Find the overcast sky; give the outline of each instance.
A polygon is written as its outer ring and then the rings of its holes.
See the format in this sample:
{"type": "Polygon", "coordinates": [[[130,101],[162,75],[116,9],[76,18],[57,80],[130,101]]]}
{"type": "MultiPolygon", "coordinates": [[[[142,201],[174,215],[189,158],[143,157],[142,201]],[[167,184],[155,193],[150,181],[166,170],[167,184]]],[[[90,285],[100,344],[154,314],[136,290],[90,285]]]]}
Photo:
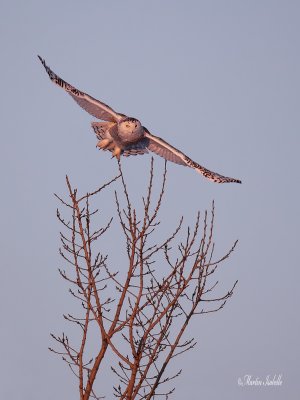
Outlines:
{"type": "MultiPolygon", "coordinates": [[[[104,101],[119,111],[139,119],[153,133],[164,138],[199,163],[222,174],[242,179],[243,184],[218,185],[208,181],[191,169],[169,163],[167,191],[161,217],[165,232],[169,232],[180,216],[184,215],[186,224],[192,224],[197,211],[208,209],[214,198],[216,207],[215,238],[217,255],[222,255],[239,238],[237,250],[220,269],[218,278],[226,291],[237,278],[239,282],[233,297],[222,312],[193,320],[188,333],[198,341],[196,349],[182,356],[180,364],[184,371],[176,383],[175,399],[294,399],[299,392],[299,182],[300,18],[300,3],[296,1],[174,1],[95,1],[15,1],[1,2],[1,167],[1,258],[0,399],[20,400],[75,399],[77,395],[77,384],[67,367],[46,349],[52,343],[49,334],[66,328],[61,315],[74,306],[56,269],[63,264],[57,253],[59,226],[55,217],[57,202],[52,193],[65,194],[65,173],[82,192],[94,189],[116,174],[117,166],[107,153],[98,152],[90,123],[93,119],[62,91],[51,83],[37,58],[39,53],[57,73],[80,89],[104,101]],[[240,387],[237,380],[247,374],[263,379],[268,375],[282,375],[282,387],[240,387]]],[[[123,164],[130,190],[137,203],[145,193],[150,157],[146,156],[127,158],[123,164]]],[[[115,209],[108,195],[103,204],[104,213],[114,215],[115,209]]],[[[101,383],[101,392],[111,399],[111,381],[101,383]]],[[[105,243],[119,264],[114,242],[105,243]]],[[[163,161],[157,156],[154,163],[157,170],[163,168],[163,161]]]]}

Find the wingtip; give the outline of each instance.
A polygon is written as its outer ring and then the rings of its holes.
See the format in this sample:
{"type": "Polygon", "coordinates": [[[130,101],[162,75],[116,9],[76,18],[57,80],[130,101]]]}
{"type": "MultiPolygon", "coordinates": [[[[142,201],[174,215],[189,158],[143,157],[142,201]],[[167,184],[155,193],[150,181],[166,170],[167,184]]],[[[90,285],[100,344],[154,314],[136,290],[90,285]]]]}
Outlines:
{"type": "Polygon", "coordinates": [[[226,181],[225,182],[229,183],[233,183],[242,184],[242,181],[238,179],[230,178],[226,181]]]}
{"type": "Polygon", "coordinates": [[[46,66],[45,61],[40,55],[37,55],[38,58],[44,67],[46,66]]]}

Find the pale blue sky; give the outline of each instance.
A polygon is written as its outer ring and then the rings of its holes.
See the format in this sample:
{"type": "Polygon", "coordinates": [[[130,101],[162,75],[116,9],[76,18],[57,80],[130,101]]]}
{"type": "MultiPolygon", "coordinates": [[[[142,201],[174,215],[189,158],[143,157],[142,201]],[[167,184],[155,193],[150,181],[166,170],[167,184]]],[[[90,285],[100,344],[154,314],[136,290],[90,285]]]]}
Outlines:
{"type": "MultiPolygon", "coordinates": [[[[217,254],[222,255],[238,237],[239,243],[236,251],[219,272],[219,278],[227,289],[238,278],[239,283],[234,295],[222,312],[195,320],[190,327],[190,333],[199,342],[196,350],[186,354],[179,360],[184,372],[178,380],[174,399],[294,399],[299,392],[299,214],[299,180],[300,6],[299,1],[109,1],[13,1],[1,3],[0,41],[1,45],[1,123],[2,135],[1,158],[1,261],[0,399],[25,400],[75,399],[76,383],[66,366],[46,350],[51,343],[49,332],[60,332],[65,326],[60,315],[72,307],[65,285],[58,276],[57,269],[62,263],[57,253],[59,226],[55,218],[57,202],[52,193],[65,194],[64,179],[66,172],[82,191],[91,190],[116,174],[116,164],[107,153],[97,152],[90,124],[92,117],[80,109],[72,99],[50,82],[36,56],[40,54],[57,73],[74,85],[109,104],[117,110],[140,119],[149,130],[182,150],[193,159],[211,169],[243,180],[243,185],[218,185],[209,182],[190,169],[168,163],[168,185],[162,219],[166,232],[182,213],[187,223],[192,223],[197,210],[205,211],[215,199],[217,254]],[[263,378],[267,375],[282,374],[283,386],[279,388],[238,388],[237,379],[246,374],[263,378]]],[[[131,191],[135,191],[137,201],[144,193],[150,156],[125,159],[124,166],[131,191]]],[[[115,213],[108,196],[103,206],[108,213],[115,213]]],[[[110,399],[110,380],[105,381],[102,392],[110,399]]],[[[163,161],[156,156],[156,168],[163,167],[163,161]]],[[[114,250],[112,243],[107,243],[108,249],[114,250]]]]}

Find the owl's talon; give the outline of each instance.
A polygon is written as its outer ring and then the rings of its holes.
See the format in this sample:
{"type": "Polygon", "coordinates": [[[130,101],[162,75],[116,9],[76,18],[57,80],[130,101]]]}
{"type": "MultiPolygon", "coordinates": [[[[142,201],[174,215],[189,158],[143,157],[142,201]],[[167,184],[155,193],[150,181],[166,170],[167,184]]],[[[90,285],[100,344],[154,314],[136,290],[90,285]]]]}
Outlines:
{"type": "Polygon", "coordinates": [[[97,144],[96,147],[97,147],[104,150],[105,149],[113,142],[109,139],[102,139],[104,140],[100,140],[97,144]]]}
{"type": "Polygon", "coordinates": [[[115,147],[113,152],[113,156],[114,156],[119,160],[120,160],[121,152],[122,151],[120,147],[116,146],[115,147]]]}
{"type": "Polygon", "coordinates": [[[105,150],[113,150],[115,147],[115,145],[112,141],[107,147],[105,150]]]}

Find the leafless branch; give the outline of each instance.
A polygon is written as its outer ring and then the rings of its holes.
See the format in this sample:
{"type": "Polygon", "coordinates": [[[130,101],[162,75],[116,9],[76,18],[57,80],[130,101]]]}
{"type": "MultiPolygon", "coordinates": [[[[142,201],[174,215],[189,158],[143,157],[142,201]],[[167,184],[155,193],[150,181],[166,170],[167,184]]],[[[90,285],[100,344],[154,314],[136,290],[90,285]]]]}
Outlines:
{"type": "Polygon", "coordinates": [[[132,203],[120,161],[119,175],[92,192],[80,196],[66,176],[66,181],[69,197],[67,201],[56,195],[57,199],[69,214],[67,218],[57,209],[57,217],[62,225],[60,254],[68,269],[59,269],[60,276],[70,285],[70,294],[81,303],[81,314],[77,316],[64,314],[66,321],[80,328],[81,342],[76,345],[72,344],[67,335],[52,335],[53,340],[60,346],[60,350],[50,349],[65,361],[77,379],[80,400],[99,399],[94,390],[94,384],[106,356],[113,353],[116,363],[110,366],[116,380],[112,392],[116,398],[129,400],[136,399],[169,398],[175,389],[168,387],[169,383],[178,377],[182,370],[170,377],[166,373],[167,365],[176,357],[195,347],[195,338],[183,338],[192,316],[215,312],[222,309],[232,295],[237,283],[225,294],[213,295],[219,282],[212,279],[220,264],[228,258],[235,248],[237,241],[222,258],[214,260],[213,232],[215,213],[214,202],[210,214],[206,211],[203,216],[197,213],[194,225],[183,232],[183,216],[179,220],[177,226],[173,226],[168,237],[158,244],[155,234],[161,222],[159,216],[165,192],[167,177],[166,163],[162,176],[161,189],[156,197],[154,191],[154,164],[152,158],[147,193],[142,199],[144,209],[140,214],[132,203]],[[105,236],[112,224],[113,218],[103,222],[103,226],[93,226],[99,222],[99,209],[94,207],[95,199],[119,181],[121,187],[114,192],[117,216],[124,236],[127,259],[122,260],[126,273],[124,278],[108,266],[108,256],[100,253],[98,244],[105,241],[105,236]],[[94,348],[92,357],[88,357],[87,350],[92,328],[96,327],[98,348],[94,348]]]}

